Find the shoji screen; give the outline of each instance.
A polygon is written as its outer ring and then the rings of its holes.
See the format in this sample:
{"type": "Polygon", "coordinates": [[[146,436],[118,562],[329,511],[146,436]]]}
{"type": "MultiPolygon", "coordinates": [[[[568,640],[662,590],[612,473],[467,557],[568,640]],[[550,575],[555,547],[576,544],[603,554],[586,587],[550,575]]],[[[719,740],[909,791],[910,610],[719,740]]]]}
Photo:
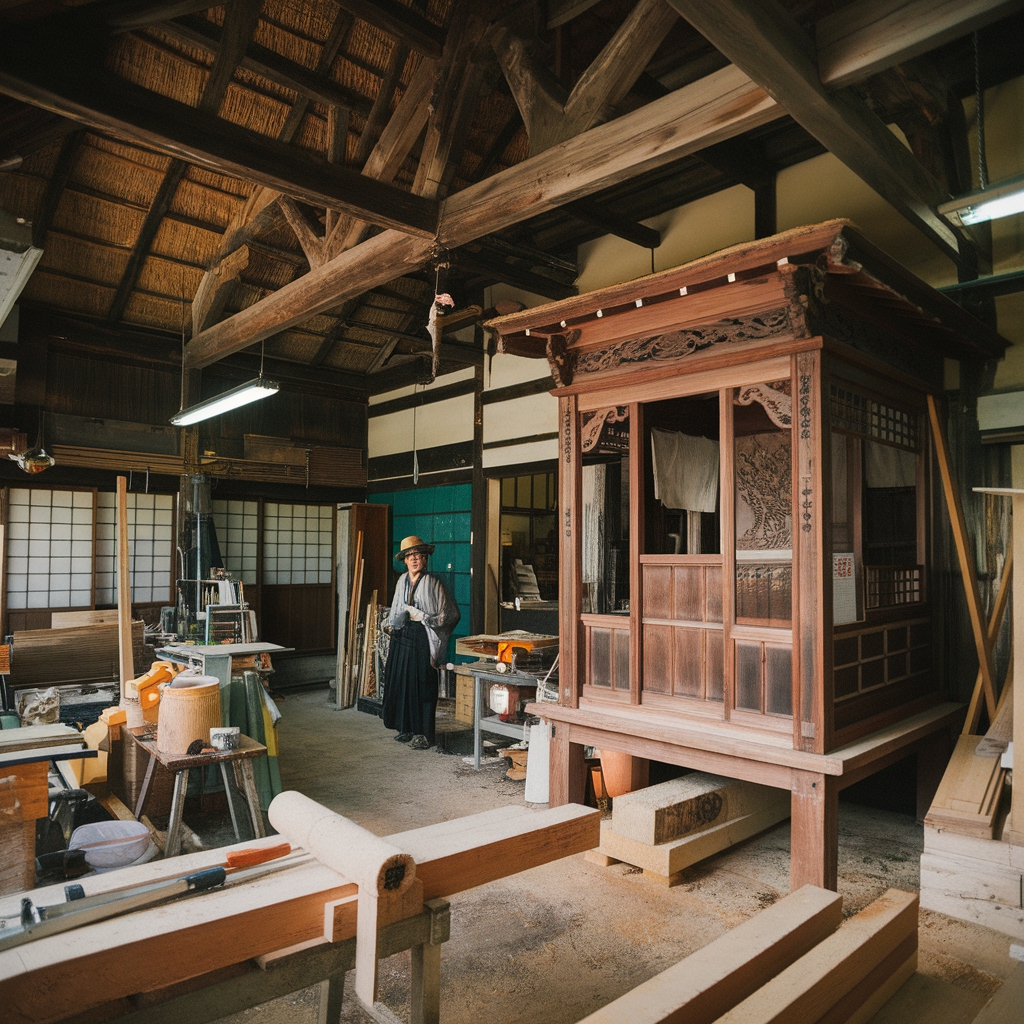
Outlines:
{"type": "MultiPolygon", "coordinates": [[[[129,493],[127,497],[132,601],[140,603],[172,602],[171,588],[174,562],[173,523],[174,496],[129,493]]],[[[96,529],[96,601],[97,605],[116,604],[116,495],[105,492],[97,494],[96,529]]]]}

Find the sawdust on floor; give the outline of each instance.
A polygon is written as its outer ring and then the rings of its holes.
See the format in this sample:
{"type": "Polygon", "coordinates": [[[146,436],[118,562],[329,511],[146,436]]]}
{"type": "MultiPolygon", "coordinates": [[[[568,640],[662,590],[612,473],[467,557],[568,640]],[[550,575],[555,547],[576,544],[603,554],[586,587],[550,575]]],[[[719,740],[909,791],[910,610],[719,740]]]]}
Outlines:
{"type": "MultiPolygon", "coordinates": [[[[626,864],[600,868],[575,856],[451,897],[451,938],[442,949],[442,1013],[445,1024],[478,1024],[483,1018],[509,1024],[571,1024],[698,949],[786,894],[789,889],[789,825],[785,823],[685,871],[682,884],[669,889],[650,882],[626,864]]],[[[379,720],[355,710],[337,711],[329,703],[326,689],[287,696],[280,726],[280,767],[285,788],[298,790],[382,835],[523,801],[524,783],[507,781],[498,766],[476,771],[459,757],[395,744],[379,720]]],[[[936,913],[921,911],[919,971],[876,1016],[874,1024],[967,1024],[1011,970],[1007,936],[936,913]]],[[[854,914],[891,887],[917,892],[923,830],[911,817],[840,802],[839,888],[847,915],[854,914]]],[[[318,1024],[319,986],[224,1019],[233,1024],[318,1024]]],[[[409,1021],[410,954],[405,952],[380,963],[379,999],[388,1009],[375,1019],[409,1021]]],[[[341,1024],[360,1024],[373,1020],[348,994],[342,1011],[341,1024]]]]}

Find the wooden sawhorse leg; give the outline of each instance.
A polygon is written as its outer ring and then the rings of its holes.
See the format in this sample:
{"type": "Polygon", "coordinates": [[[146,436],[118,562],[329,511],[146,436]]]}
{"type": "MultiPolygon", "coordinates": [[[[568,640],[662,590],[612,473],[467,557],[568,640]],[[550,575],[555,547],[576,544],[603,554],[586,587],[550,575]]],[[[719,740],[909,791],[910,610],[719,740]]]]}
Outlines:
{"type": "Polygon", "coordinates": [[[266,834],[258,793],[256,788],[253,765],[251,757],[233,762],[236,781],[245,796],[254,830],[255,838],[263,838],[266,834]]]}
{"type": "Polygon", "coordinates": [[[181,828],[183,817],[183,809],[188,786],[189,769],[184,769],[175,773],[170,817],[168,827],[164,856],[167,858],[175,856],[180,852],[181,840],[181,828]]]}
{"type": "Polygon", "coordinates": [[[791,786],[791,892],[808,883],[837,892],[838,830],[838,777],[801,771],[793,771],[791,786]]]}

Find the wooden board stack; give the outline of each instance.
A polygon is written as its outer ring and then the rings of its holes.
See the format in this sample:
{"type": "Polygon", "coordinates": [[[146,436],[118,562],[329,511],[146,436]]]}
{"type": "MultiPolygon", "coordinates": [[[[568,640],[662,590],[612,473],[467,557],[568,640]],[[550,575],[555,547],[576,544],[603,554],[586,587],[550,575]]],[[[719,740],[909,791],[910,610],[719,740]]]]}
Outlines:
{"type": "Polygon", "coordinates": [[[926,825],[980,838],[992,839],[1000,822],[999,809],[1006,772],[1000,765],[1001,753],[979,754],[976,750],[985,738],[974,735],[961,735],[925,819],[926,825]]]}
{"type": "Polygon", "coordinates": [[[870,1019],[916,970],[918,945],[918,907],[915,895],[891,889],[872,904],[840,925],[842,900],[837,894],[807,885],[585,1019],[579,1024],[606,1024],[627,1020],[634,1024],[668,1024],[671,1020],[694,1024],[860,1024],[870,1019]]]}
{"type": "Polygon", "coordinates": [[[612,819],[602,823],[600,848],[587,854],[587,859],[604,867],[621,861],[643,869],[644,876],[658,883],[671,886],[680,883],[682,869],[785,820],[790,814],[790,794],[785,791],[708,774],[695,772],[674,780],[617,797],[613,802],[612,819]]]}

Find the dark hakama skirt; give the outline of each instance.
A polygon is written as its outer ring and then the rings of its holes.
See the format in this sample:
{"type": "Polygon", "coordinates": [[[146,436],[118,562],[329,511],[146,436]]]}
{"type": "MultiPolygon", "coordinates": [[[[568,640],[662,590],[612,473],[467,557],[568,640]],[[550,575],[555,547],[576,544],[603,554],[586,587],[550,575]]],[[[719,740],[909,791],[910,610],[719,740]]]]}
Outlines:
{"type": "Polygon", "coordinates": [[[422,623],[411,621],[402,628],[392,633],[390,647],[385,669],[385,686],[383,704],[383,720],[385,727],[399,732],[425,736],[432,745],[435,739],[435,715],[438,696],[438,673],[431,663],[429,642],[425,628],[422,623]]]}

